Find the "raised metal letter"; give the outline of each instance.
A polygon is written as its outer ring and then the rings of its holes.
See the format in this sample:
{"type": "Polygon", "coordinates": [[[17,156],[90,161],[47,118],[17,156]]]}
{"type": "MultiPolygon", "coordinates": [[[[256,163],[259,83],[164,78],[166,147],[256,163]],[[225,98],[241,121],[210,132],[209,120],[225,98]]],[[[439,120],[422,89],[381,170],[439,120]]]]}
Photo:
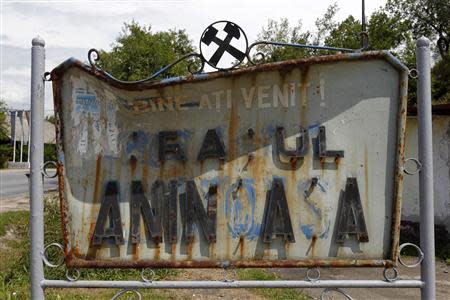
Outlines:
{"type": "Polygon", "coordinates": [[[368,242],[369,240],[365,222],[363,210],[360,197],[356,178],[347,178],[346,186],[342,200],[341,208],[338,221],[337,237],[335,241],[342,243],[350,235],[356,235],[360,243],[361,242],[368,242]]]}
{"type": "Polygon", "coordinates": [[[179,134],[175,131],[161,131],[163,132],[159,132],[159,160],[161,161],[165,161],[166,159],[166,154],[171,153],[175,155],[176,159],[182,161],[186,161],[186,157],[184,153],[184,151],[182,147],[179,143],[170,143],[169,145],[168,141],[177,139],[179,134]]]}
{"type": "Polygon", "coordinates": [[[266,193],[266,202],[264,216],[264,221],[262,233],[264,242],[268,243],[277,236],[282,236],[286,240],[292,243],[295,243],[295,241],[286,197],[282,180],[278,178],[274,178],[271,189],[266,193]]]}
{"type": "MultiPolygon", "coordinates": [[[[149,202],[145,196],[143,188],[141,181],[133,181],[131,185],[131,199],[130,203],[131,209],[131,243],[135,244],[140,242],[140,217],[142,212],[143,220],[147,231],[153,239],[155,243],[160,243],[162,240],[162,235],[161,220],[159,215],[162,211],[157,211],[155,208],[151,209],[149,202]]],[[[152,197],[157,198],[152,200],[163,203],[163,198],[159,197],[155,192],[152,197]]]]}
{"type": "Polygon", "coordinates": [[[225,148],[223,142],[218,135],[215,129],[209,129],[206,134],[202,145],[198,155],[198,161],[202,161],[208,158],[216,158],[221,160],[225,159],[225,148]]]}
{"type": "Polygon", "coordinates": [[[162,203],[162,208],[164,212],[164,219],[162,222],[164,229],[165,235],[165,239],[172,244],[177,243],[177,198],[178,194],[177,186],[178,184],[176,180],[171,180],[167,191],[162,181],[156,181],[154,184],[153,190],[163,192],[164,199],[164,203],[162,203]]]}
{"type": "Polygon", "coordinates": [[[192,241],[194,236],[193,231],[193,225],[195,221],[203,233],[206,240],[210,243],[216,241],[216,218],[217,202],[215,196],[217,193],[217,187],[214,188],[210,187],[209,189],[207,198],[208,202],[207,211],[204,207],[194,181],[190,180],[186,182],[186,192],[182,195],[180,195],[180,205],[182,213],[184,235],[187,239],[188,243],[192,241]]]}
{"type": "Polygon", "coordinates": [[[101,245],[104,238],[114,238],[116,246],[124,243],[123,235],[122,224],[119,206],[119,189],[117,181],[112,181],[107,183],[104,197],[102,200],[100,209],[93,235],[93,245],[101,245]],[[109,214],[109,226],[105,231],[105,224],[109,214]]]}
{"type": "Polygon", "coordinates": [[[276,140],[277,152],[291,159],[302,158],[305,156],[308,150],[309,136],[308,132],[309,131],[300,126],[300,135],[296,141],[296,150],[286,150],[284,142],[285,137],[284,134],[284,127],[277,127],[276,134],[276,140]]]}
{"type": "Polygon", "coordinates": [[[319,128],[318,141],[318,146],[319,158],[325,158],[329,157],[340,158],[344,157],[344,151],[340,150],[327,150],[326,147],[326,133],[325,126],[320,126],[319,128]]]}

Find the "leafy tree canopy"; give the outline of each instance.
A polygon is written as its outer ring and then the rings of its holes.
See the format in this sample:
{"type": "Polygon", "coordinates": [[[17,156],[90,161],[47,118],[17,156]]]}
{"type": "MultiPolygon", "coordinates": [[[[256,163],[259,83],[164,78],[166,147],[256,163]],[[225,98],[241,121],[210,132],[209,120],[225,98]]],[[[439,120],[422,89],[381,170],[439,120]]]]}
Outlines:
{"type": "Polygon", "coordinates": [[[0,99],[0,141],[4,141],[9,139],[7,126],[6,122],[7,112],[7,106],[4,100],[2,99],[0,99]]]}
{"type": "MultiPolygon", "coordinates": [[[[194,46],[184,30],[171,29],[167,31],[153,32],[151,26],[145,27],[133,21],[130,23],[125,23],[121,33],[114,44],[110,52],[102,51],[100,53],[101,59],[99,63],[101,67],[114,76],[119,79],[129,81],[144,79],[165,66],[173,62],[183,55],[194,51],[194,46]]],[[[163,77],[171,77],[187,74],[189,61],[183,61],[161,75],[163,77]]]]}
{"type": "Polygon", "coordinates": [[[433,39],[436,43],[440,56],[443,57],[449,54],[450,42],[450,1],[446,0],[388,0],[386,8],[390,12],[395,16],[408,22],[415,39],[423,35],[433,39]]]}
{"type": "MultiPolygon", "coordinates": [[[[449,102],[450,86],[449,60],[450,22],[450,2],[446,0],[388,0],[387,5],[377,10],[367,17],[367,31],[369,38],[369,50],[384,49],[390,50],[410,68],[415,68],[415,39],[422,35],[432,38],[438,53],[432,73],[433,95],[435,102],[449,102]]],[[[171,29],[167,31],[153,32],[150,26],[146,27],[133,21],[124,25],[122,32],[114,43],[110,52],[101,51],[100,66],[121,80],[137,80],[145,78],[186,54],[195,51],[193,44],[184,30],[171,29]]],[[[336,20],[338,5],[334,2],[315,23],[316,27],[313,31],[303,30],[301,21],[292,26],[287,19],[269,20],[258,36],[258,40],[306,44],[325,45],[337,47],[357,49],[361,48],[361,24],[359,17],[349,16],[341,21],[336,20]]],[[[254,61],[263,58],[266,63],[318,55],[328,54],[331,52],[299,48],[259,45],[251,52],[254,61]]],[[[188,66],[193,61],[183,61],[161,75],[161,77],[170,77],[188,74],[188,66]]],[[[416,104],[416,80],[410,80],[409,87],[409,104],[416,104]]],[[[194,68],[199,66],[198,62],[194,62],[194,68]]]]}

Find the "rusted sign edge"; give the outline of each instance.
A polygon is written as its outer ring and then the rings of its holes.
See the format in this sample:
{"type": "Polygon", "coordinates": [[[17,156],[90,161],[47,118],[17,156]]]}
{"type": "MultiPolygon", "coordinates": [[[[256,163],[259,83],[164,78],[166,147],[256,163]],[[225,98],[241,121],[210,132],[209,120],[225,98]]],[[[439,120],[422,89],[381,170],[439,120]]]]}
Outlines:
{"type": "Polygon", "coordinates": [[[244,74],[283,69],[287,71],[296,68],[306,67],[310,65],[322,64],[346,61],[359,61],[379,59],[384,59],[399,71],[408,71],[407,67],[404,65],[388,51],[385,50],[381,51],[373,51],[353,53],[319,56],[296,60],[289,60],[281,62],[264,64],[246,68],[242,68],[229,71],[221,71],[197,74],[186,76],[169,78],[156,81],[151,81],[143,83],[129,83],[119,82],[107,76],[101,71],[83,63],[75,58],[70,58],[62,63],[51,71],[51,77],[53,82],[58,82],[67,70],[73,67],[81,69],[116,88],[132,91],[139,91],[151,88],[158,88],[191,82],[195,82],[221,78],[231,77],[244,74]]]}
{"type": "Polygon", "coordinates": [[[119,89],[138,91],[175,85],[185,83],[202,81],[235,76],[243,74],[283,69],[305,68],[310,65],[325,64],[349,61],[360,61],[381,59],[386,61],[398,71],[400,87],[398,103],[399,107],[397,131],[397,143],[394,194],[392,209],[391,244],[389,256],[383,259],[313,259],[291,260],[246,260],[229,262],[230,266],[238,267],[263,268],[276,267],[280,268],[319,267],[392,267],[397,265],[399,242],[403,180],[403,171],[407,105],[408,68],[389,52],[385,50],[381,51],[375,51],[321,56],[261,65],[253,67],[238,69],[226,72],[219,72],[171,78],[154,82],[124,84],[116,81],[76,59],[70,58],[52,70],[51,74],[54,98],[55,118],[55,125],[58,156],[57,160],[58,186],[60,200],[61,222],[64,244],[65,262],[68,267],[87,268],[141,268],[145,267],[160,268],[223,268],[223,261],[164,261],[147,260],[129,261],[105,260],[101,261],[91,260],[79,257],[68,248],[69,239],[68,234],[69,219],[67,213],[67,201],[65,197],[64,176],[64,156],[62,110],[61,80],[67,70],[74,67],[78,68],[119,89]]]}
{"type": "Polygon", "coordinates": [[[392,210],[393,220],[392,218],[391,235],[391,258],[396,267],[399,254],[399,241],[400,233],[401,213],[403,186],[404,175],[403,168],[405,160],[405,136],[406,128],[407,106],[408,80],[410,73],[406,70],[401,70],[399,73],[400,78],[399,95],[399,101],[397,133],[396,169],[395,172],[394,198],[392,210]]]}
{"type": "Polygon", "coordinates": [[[393,260],[385,259],[316,259],[294,260],[253,260],[227,261],[210,260],[200,261],[185,260],[175,261],[142,260],[132,261],[102,260],[103,261],[88,260],[71,255],[66,258],[66,265],[70,268],[76,267],[77,268],[222,268],[226,267],[245,268],[294,268],[317,267],[331,267],[335,268],[342,267],[375,267],[390,268],[396,265],[393,260]]]}

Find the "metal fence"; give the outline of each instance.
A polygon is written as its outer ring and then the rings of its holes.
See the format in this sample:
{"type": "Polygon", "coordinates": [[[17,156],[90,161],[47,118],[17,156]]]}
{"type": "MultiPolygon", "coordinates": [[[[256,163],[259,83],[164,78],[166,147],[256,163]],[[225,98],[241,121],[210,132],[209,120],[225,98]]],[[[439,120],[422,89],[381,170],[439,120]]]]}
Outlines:
{"type": "MultiPolygon", "coordinates": [[[[430,68],[430,41],[424,37],[417,40],[417,66],[418,90],[419,157],[412,159],[417,165],[417,171],[420,177],[420,231],[421,243],[420,248],[411,244],[404,244],[399,247],[399,252],[405,247],[416,247],[419,255],[417,263],[409,266],[421,266],[421,280],[399,280],[396,268],[385,269],[384,279],[376,280],[321,280],[319,268],[309,269],[305,280],[242,281],[238,280],[229,280],[225,277],[223,281],[155,281],[145,276],[146,269],[142,269],[141,280],[133,281],[94,281],[78,280],[80,273],[77,269],[67,269],[66,280],[49,280],[44,278],[44,266],[57,266],[47,259],[46,250],[52,247],[63,249],[61,245],[53,243],[44,247],[44,222],[43,189],[42,174],[46,172],[43,160],[44,83],[48,79],[45,73],[45,42],[40,38],[34,38],[32,44],[31,113],[31,164],[30,177],[31,181],[30,192],[31,260],[31,285],[32,299],[44,299],[44,289],[49,288],[118,288],[123,289],[112,298],[115,299],[129,291],[141,298],[137,289],[147,289],[217,288],[323,288],[322,297],[332,291],[340,293],[351,299],[341,288],[420,288],[422,299],[435,299],[434,217],[433,198],[432,134],[431,129],[431,91],[430,68]]],[[[404,170],[408,174],[415,174],[416,172],[404,170]]],[[[399,255],[399,264],[405,264],[399,255]]]]}

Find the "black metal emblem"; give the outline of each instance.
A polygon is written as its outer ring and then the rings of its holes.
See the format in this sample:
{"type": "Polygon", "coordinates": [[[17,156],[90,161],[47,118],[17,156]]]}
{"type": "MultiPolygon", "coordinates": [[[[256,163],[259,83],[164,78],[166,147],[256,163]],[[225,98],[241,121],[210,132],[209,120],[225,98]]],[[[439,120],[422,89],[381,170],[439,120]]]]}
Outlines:
{"type": "Polygon", "coordinates": [[[235,67],[240,64],[245,58],[247,53],[248,41],[244,31],[237,25],[229,21],[218,21],[208,26],[201,36],[200,45],[200,51],[202,56],[207,63],[213,67],[219,69],[230,69],[235,67]],[[224,67],[227,65],[221,64],[219,65],[225,53],[227,53],[235,59],[235,63],[230,63],[228,67],[224,67]],[[221,40],[220,35],[226,36],[221,40]]]}

